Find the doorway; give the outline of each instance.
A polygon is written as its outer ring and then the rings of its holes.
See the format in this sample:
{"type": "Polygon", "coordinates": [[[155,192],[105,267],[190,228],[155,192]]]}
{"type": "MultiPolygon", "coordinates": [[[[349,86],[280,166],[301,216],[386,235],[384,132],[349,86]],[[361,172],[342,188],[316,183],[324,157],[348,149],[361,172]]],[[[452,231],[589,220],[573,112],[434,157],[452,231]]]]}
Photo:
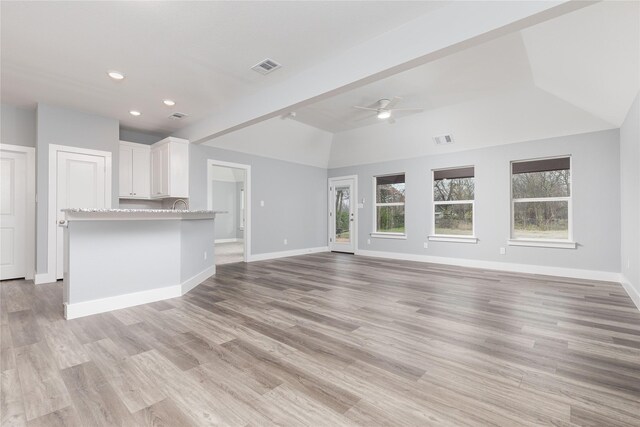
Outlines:
{"type": "Polygon", "coordinates": [[[18,278],[33,279],[35,263],[35,148],[4,144],[0,144],[0,151],[0,280],[14,279],[18,278]]]}
{"type": "Polygon", "coordinates": [[[249,257],[250,241],[250,166],[246,165],[218,161],[209,159],[208,164],[208,208],[213,210],[227,212],[216,216],[215,223],[215,264],[220,265],[247,261],[249,257]]]}
{"type": "Polygon", "coordinates": [[[95,208],[106,209],[111,208],[112,196],[111,190],[112,184],[111,152],[56,145],[51,144],[49,148],[49,193],[48,208],[49,212],[48,245],[48,272],[45,281],[49,282],[64,278],[64,246],[63,229],[58,225],[65,224],[65,214],[61,210],[67,208],[95,208]]]}
{"type": "Polygon", "coordinates": [[[357,176],[348,176],[346,177],[329,178],[329,183],[329,246],[330,250],[336,252],[355,253],[357,237],[357,176]]]}

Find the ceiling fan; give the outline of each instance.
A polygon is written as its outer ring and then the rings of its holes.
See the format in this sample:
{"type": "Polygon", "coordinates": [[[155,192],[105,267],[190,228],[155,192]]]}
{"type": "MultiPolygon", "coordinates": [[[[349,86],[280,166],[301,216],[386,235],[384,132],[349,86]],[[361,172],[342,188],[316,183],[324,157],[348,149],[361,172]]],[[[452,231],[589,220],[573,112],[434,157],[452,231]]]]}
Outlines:
{"type": "Polygon", "coordinates": [[[395,120],[392,114],[397,111],[402,111],[419,112],[425,110],[421,108],[393,108],[403,99],[400,97],[395,97],[390,100],[385,98],[379,100],[374,104],[368,107],[360,106],[353,106],[353,108],[369,111],[373,111],[378,119],[385,120],[391,124],[395,123],[395,120]]]}

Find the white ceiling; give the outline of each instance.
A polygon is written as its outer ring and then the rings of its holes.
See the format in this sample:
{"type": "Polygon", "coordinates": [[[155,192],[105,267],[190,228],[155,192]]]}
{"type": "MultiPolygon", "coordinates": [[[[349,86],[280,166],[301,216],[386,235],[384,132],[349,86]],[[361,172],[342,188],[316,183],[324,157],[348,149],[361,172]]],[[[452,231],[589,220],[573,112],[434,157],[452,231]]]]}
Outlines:
{"type": "MultiPolygon", "coordinates": [[[[550,109],[556,102],[556,97],[583,111],[601,126],[619,127],[640,87],[640,1],[601,2],[469,49],[445,57],[427,64],[339,95],[298,110],[296,120],[335,133],[372,125],[379,127],[398,126],[407,115],[428,116],[430,111],[449,111],[461,127],[466,121],[474,122],[474,115],[490,116],[504,113],[497,103],[492,111],[468,109],[469,104],[485,110],[491,103],[487,101],[503,94],[518,93],[518,102],[512,108],[529,103],[543,109],[541,90],[553,95],[546,98],[550,109]],[[395,126],[380,122],[374,115],[354,109],[353,105],[371,105],[381,98],[390,98],[395,96],[404,97],[398,107],[424,107],[424,113],[398,113],[395,126]],[[474,102],[484,99],[488,102],[474,102]]],[[[589,128],[588,121],[581,121],[589,128]]]]}
{"type": "Polygon", "coordinates": [[[229,182],[244,182],[244,170],[236,168],[217,166],[211,165],[211,172],[212,180],[216,181],[229,182]]]}
{"type": "Polygon", "coordinates": [[[1,2],[1,102],[22,106],[32,106],[39,102],[60,105],[119,119],[124,127],[169,133],[194,122],[203,115],[224,109],[226,103],[284,80],[362,42],[442,6],[441,2],[384,1],[363,3],[352,2],[129,2],[1,2]],[[267,57],[280,61],[284,66],[270,75],[262,76],[248,68],[267,57]],[[127,77],[123,82],[113,82],[105,76],[110,68],[124,72],[127,77]],[[190,115],[179,122],[167,118],[174,110],[190,115]],[[178,104],[172,108],[162,105],[163,98],[174,99],[178,104]],[[132,117],[127,112],[133,108],[142,111],[142,117],[132,117]]]}

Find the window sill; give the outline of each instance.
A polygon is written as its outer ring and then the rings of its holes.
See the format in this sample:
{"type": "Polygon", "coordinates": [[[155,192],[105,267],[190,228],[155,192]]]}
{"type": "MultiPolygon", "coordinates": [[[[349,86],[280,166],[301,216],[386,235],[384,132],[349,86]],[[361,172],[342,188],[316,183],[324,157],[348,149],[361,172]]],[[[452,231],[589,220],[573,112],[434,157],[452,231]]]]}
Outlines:
{"type": "Polygon", "coordinates": [[[478,238],[471,236],[447,236],[435,235],[431,235],[427,237],[429,241],[444,242],[468,243],[476,244],[478,242],[478,238]]]}
{"type": "Polygon", "coordinates": [[[407,238],[406,234],[398,233],[387,233],[373,232],[369,235],[373,238],[394,239],[399,239],[406,240],[407,238]]]}
{"type": "Polygon", "coordinates": [[[536,247],[555,248],[572,249],[576,249],[578,243],[571,241],[565,241],[543,240],[514,239],[508,240],[508,246],[519,246],[536,247]]]}

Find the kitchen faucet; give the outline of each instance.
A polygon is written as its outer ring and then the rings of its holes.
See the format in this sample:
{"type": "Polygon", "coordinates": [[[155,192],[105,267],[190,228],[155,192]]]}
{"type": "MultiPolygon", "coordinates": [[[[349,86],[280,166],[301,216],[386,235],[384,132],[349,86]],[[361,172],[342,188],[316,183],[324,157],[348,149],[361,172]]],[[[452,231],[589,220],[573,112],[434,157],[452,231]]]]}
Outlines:
{"type": "Polygon", "coordinates": [[[179,202],[183,202],[181,203],[184,204],[184,210],[188,210],[188,205],[186,201],[182,199],[178,199],[174,201],[172,208],[172,210],[177,210],[176,207],[176,206],[179,202]]]}

